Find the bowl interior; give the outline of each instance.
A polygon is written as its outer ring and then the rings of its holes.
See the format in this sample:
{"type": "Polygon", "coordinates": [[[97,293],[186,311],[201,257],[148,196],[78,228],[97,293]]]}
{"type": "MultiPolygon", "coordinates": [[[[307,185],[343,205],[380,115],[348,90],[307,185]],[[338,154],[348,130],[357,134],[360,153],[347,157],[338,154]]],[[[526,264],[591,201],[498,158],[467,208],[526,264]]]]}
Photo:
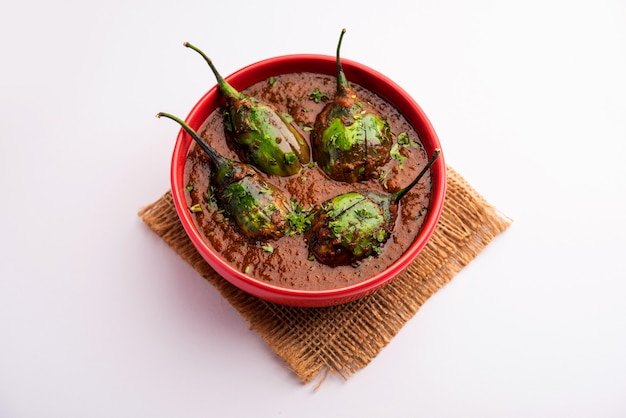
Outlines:
{"type": "MultiPolygon", "coordinates": [[[[279,287],[254,279],[232,267],[205,243],[201,233],[196,227],[186,203],[184,173],[187,154],[193,141],[182,129],[178,136],[172,157],[171,174],[172,195],[177,212],[185,230],[195,247],[216,272],[236,286],[253,295],[275,303],[305,307],[325,306],[347,302],[364,296],[374,291],[402,272],[423,248],[434,231],[441,212],[445,195],[446,181],[445,165],[442,153],[431,169],[432,188],[429,209],[419,234],[404,254],[383,272],[366,280],[347,287],[316,291],[304,291],[279,287]]],[[[414,127],[429,156],[441,144],[428,118],[412,97],[391,80],[374,70],[354,61],[342,59],[343,68],[349,81],[358,84],[382,97],[399,110],[414,127]]],[[[272,58],[249,65],[227,77],[227,81],[239,90],[273,76],[292,73],[307,72],[336,75],[335,57],[321,55],[299,54],[272,58]]],[[[185,121],[194,129],[198,130],[212,112],[225,102],[215,85],[193,107],[185,121]]]]}

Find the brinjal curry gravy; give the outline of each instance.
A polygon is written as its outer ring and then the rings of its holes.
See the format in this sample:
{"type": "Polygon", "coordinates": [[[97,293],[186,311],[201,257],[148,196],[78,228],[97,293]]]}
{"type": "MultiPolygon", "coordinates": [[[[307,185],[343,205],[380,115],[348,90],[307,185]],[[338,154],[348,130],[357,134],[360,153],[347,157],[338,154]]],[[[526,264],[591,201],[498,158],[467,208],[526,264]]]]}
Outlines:
{"type": "MultiPolygon", "coordinates": [[[[185,171],[185,181],[188,186],[187,199],[188,207],[199,206],[202,210],[193,213],[196,225],[203,234],[205,241],[232,266],[257,280],[281,287],[304,290],[324,290],[348,286],[362,281],[383,271],[406,251],[421,228],[430,200],[431,181],[429,172],[402,200],[391,238],[385,244],[381,254],[367,258],[354,265],[331,267],[320,263],[309,255],[306,243],[302,235],[293,235],[263,242],[252,242],[238,231],[238,227],[226,217],[211,198],[209,179],[210,167],[208,156],[194,143],[188,153],[185,171]]],[[[298,174],[288,177],[266,176],[267,182],[274,185],[307,209],[342,193],[361,190],[370,190],[383,193],[392,193],[409,184],[427,162],[428,158],[416,131],[400,113],[385,100],[353,82],[352,87],[361,99],[369,103],[387,119],[396,142],[392,149],[390,161],[380,168],[378,178],[358,183],[344,183],[330,179],[314,164],[305,165],[298,174]]],[[[316,117],[336,89],[336,77],[312,73],[296,73],[276,76],[253,85],[242,92],[274,106],[279,113],[288,113],[307,140],[316,117]]],[[[237,161],[241,160],[233,149],[227,146],[222,109],[218,109],[211,114],[198,132],[213,147],[223,155],[237,161]]]]}

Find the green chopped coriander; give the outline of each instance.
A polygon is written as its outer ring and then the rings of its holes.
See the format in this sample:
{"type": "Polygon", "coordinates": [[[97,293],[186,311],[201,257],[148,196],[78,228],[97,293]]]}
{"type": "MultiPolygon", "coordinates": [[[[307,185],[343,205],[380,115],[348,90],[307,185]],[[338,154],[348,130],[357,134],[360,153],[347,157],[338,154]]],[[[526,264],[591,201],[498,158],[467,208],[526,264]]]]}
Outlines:
{"type": "Polygon", "coordinates": [[[406,132],[401,132],[399,135],[398,133],[397,142],[402,145],[407,145],[410,143],[410,139],[408,133],[406,132]]]}
{"type": "Polygon", "coordinates": [[[389,170],[384,170],[386,171],[381,172],[379,177],[379,181],[386,190],[388,186],[387,185],[388,179],[390,172],[389,170]]]}
{"type": "Polygon", "coordinates": [[[202,208],[200,204],[195,204],[189,208],[191,212],[195,213],[202,212],[202,208]]]}
{"type": "Polygon", "coordinates": [[[294,119],[290,114],[285,112],[286,113],[282,113],[283,118],[288,122],[291,123],[295,120],[294,119]]]}
{"type": "Polygon", "coordinates": [[[329,99],[329,95],[320,91],[318,88],[315,88],[313,92],[308,97],[316,103],[320,103],[322,101],[327,100],[329,99]]]}
{"type": "Polygon", "coordinates": [[[312,219],[315,211],[304,209],[303,205],[292,198],[290,202],[291,208],[291,212],[286,218],[288,223],[289,229],[288,231],[289,235],[293,235],[302,234],[310,229],[312,223],[312,219]]]}
{"type": "Polygon", "coordinates": [[[407,132],[403,132],[397,135],[397,143],[404,147],[410,147],[418,149],[421,147],[421,144],[410,138],[410,137],[407,132]]]}
{"type": "Polygon", "coordinates": [[[400,167],[402,167],[402,164],[406,159],[407,158],[400,153],[400,149],[398,143],[395,143],[392,147],[390,151],[390,155],[393,159],[397,160],[400,164],[400,167]]]}
{"type": "Polygon", "coordinates": [[[285,154],[285,161],[288,165],[295,164],[298,160],[298,159],[297,155],[293,152],[288,152],[286,153],[285,154]]]}

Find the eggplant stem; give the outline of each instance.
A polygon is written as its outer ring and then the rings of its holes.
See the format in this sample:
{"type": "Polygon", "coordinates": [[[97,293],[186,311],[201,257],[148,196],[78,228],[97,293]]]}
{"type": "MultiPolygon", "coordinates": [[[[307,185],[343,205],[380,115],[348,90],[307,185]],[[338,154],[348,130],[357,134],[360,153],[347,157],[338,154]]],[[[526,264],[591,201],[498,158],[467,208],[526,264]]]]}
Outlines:
{"type": "Polygon", "coordinates": [[[346,28],[343,28],[341,33],[337,47],[336,54],[337,83],[337,94],[341,96],[346,94],[350,87],[349,83],[346,77],[341,63],[340,56],[340,51],[343,37],[346,32],[346,28]]]}
{"type": "Polygon", "coordinates": [[[240,98],[241,94],[224,79],[218,71],[214,65],[211,59],[201,50],[192,44],[188,42],[184,42],[183,45],[195,51],[203,57],[209,66],[215,76],[219,87],[222,92],[225,96],[229,98],[236,99],[240,98]]]}
{"type": "Polygon", "coordinates": [[[438,148],[433,151],[432,157],[430,160],[413,181],[409,185],[393,194],[391,199],[397,204],[404,195],[409,191],[417,184],[438,158],[441,152],[439,148],[438,148]]]}
{"type": "Polygon", "coordinates": [[[156,116],[157,118],[164,117],[171,119],[178,123],[195,141],[209,156],[216,165],[220,164],[223,158],[202,138],[183,120],[175,116],[168,113],[163,112],[159,112],[156,116]]]}

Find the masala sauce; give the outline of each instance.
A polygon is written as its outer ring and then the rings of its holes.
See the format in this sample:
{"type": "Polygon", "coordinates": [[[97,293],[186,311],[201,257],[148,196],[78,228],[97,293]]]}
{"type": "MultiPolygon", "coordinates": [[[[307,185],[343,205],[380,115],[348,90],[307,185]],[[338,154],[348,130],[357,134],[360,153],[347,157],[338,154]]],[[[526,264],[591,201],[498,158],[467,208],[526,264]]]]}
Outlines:
{"type": "MultiPolygon", "coordinates": [[[[185,169],[185,182],[194,186],[187,194],[187,205],[201,204],[202,212],[194,213],[196,225],[203,232],[206,242],[230,264],[255,279],[280,287],[304,290],[323,290],[343,287],[357,283],[383,271],[406,251],[420,230],[429,204],[431,181],[429,172],[402,200],[392,235],[385,245],[381,254],[362,260],[356,265],[329,267],[310,257],[305,240],[301,235],[285,236],[277,240],[265,242],[252,242],[238,231],[238,227],[226,218],[224,213],[209,199],[209,183],[210,165],[208,157],[195,143],[189,152],[185,169]]],[[[399,134],[407,133],[413,145],[400,145],[396,156],[381,168],[381,178],[350,184],[332,180],[315,164],[303,167],[300,173],[289,177],[266,176],[267,182],[274,185],[308,209],[337,195],[351,191],[368,189],[380,193],[392,193],[409,184],[427,162],[428,158],[415,130],[402,115],[383,99],[358,85],[350,83],[361,101],[368,102],[386,118],[396,141],[399,134]]],[[[317,89],[331,99],[336,89],[336,77],[308,72],[276,76],[241,91],[272,105],[281,113],[289,113],[307,140],[316,117],[327,101],[321,100],[317,103],[309,96],[317,89]]],[[[234,160],[241,161],[240,157],[227,145],[221,108],[212,113],[198,132],[221,154],[234,160]]]]}

